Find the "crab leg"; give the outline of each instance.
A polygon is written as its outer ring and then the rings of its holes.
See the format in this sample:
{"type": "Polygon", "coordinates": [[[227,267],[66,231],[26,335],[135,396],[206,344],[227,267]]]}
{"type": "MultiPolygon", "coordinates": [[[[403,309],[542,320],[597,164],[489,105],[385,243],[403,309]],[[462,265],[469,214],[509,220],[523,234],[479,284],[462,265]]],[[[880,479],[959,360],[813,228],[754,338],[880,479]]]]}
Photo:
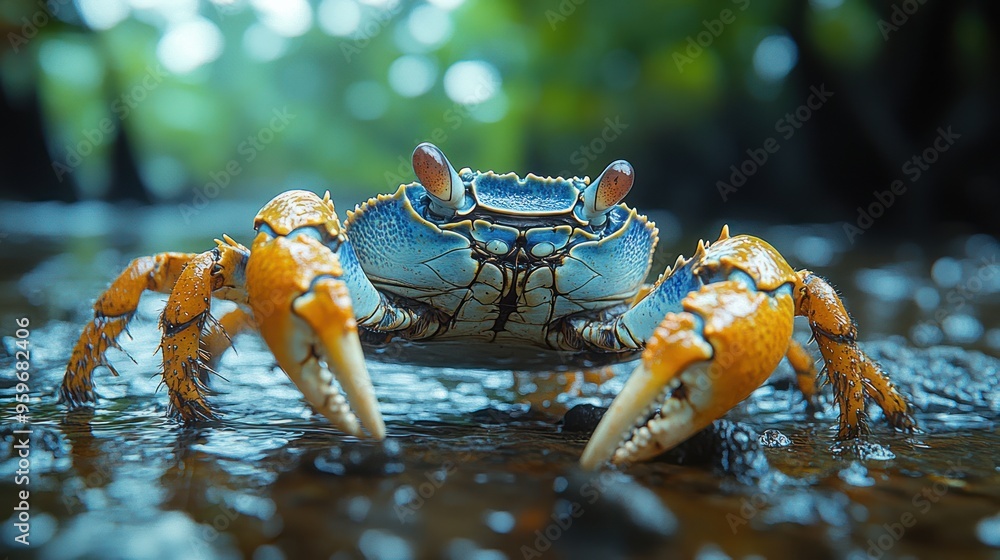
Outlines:
{"type": "Polygon", "coordinates": [[[581,460],[590,469],[609,459],[619,462],[647,459],[677,445],[742,401],[765,380],[785,355],[797,374],[800,388],[808,399],[815,393],[813,362],[806,350],[791,338],[794,315],[806,316],[819,347],[840,409],[840,439],[865,435],[865,396],[875,401],[885,412],[891,426],[907,431],[916,428],[907,400],[895,390],[885,373],[856,346],[857,331],[839,298],[831,286],[808,271],[794,271],[772,247],[760,239],[747,236],[730,237],[725,227],[718,241],[710,245],[701,242],[693,259],[680,259],[635,306],[591,339],[626,348],[634,339],[647,337],[642,360],[594,432],[581,460]],[[667,317],[649,333],[650,317],[661,308],[667,317]],[[683,300],[676,294],[688,290],[683,300]]]}
{"type": "Polygon", "coordinates": [[[814,362],[814,358],[803,345],[793,338],[790,339],[788,348],[786,352],[786,357],[788,362],[792,367],[796,374],[797,385],[800,391],[808,402],[812,403],[816,393],[816,371],[814,362]]]}
{"type": "Polygon", "coordinates": [[[95,401],[92,373],[97,366],[104,365],[116,376],[118,371],[107,361],[105,354],[109,348],[118,348],[118,338],[126,329],[134,314],[141,295],[147,290],[165,293],[170,292],[184,268],[197,255],[192,253],[177,253],[170,252],[137,258],[115,279],[94,305],[94,318],[87,324],[74,348],[59,390],[60,400],[74,406],[95,401]]]}
{"type": "Polygon", "coordinates": [[[244,276],[248,253],[245,247],[226,237],[224,241],[219,241],[216,249],[198,255],[187,264],[173,288],[160,320],[163,336],[160,347],[163,358],[163,380],[169,391],[171,412],[186,421],[211,418],[214,414],[204,397],[207,390],[204,384],[209,369],[205,362],[208,356],[203,350],[203,335],[210,324],[219,329],[211,315],[211,300],[213,296],[245,303],[246,297],[244,276]]]}
{"type": "Polygon", "coordinates": [[[207,333],[203,333],[202,340],[202,350],[208,357],[210,364],[216,363],[223,353],[231,347],[233,337],[242,332],[257,330],[251,311],[238,307],[218,318],[217,322],[209,325],[207,333]]]}
{"type": "Polygon", "coordinates": [[[890,425],[897,429],[910,431],[916,428],[916,423],[911,414],[911,407],[904,397],[900,395],[879,365],[864,354],[857,345],[857,330],[836,292],[827,282],[805,269],[797,273],[801,280],[801,285],[796,302],[797,314],[808,318],[810,326],[826,365],[825,371],[834,389],[834,394],[840,409],[839,429],[838,438],[843,439],[861,436],[868,432],[865,414],[864,395],[874,400],[883,410],[890,425]]]}
{"type": "Polygon", "coordinates": [[[258,232],[247,268],[247,285],[250,303],[258,328],[282,369],[302,392],[308,403],[341,430],[359,437],[363,437],[362,426],[376,439],[385,438],[385,427],[363,355],[350,293],[341,262],[331,246],[339,248],[345,244],[331,201],[303,191],[291,191],[280,196],[263,208],[257,218],[258,232]],[[332,383],[338,381],[345,395],[332,383]],[[288,212],[286,207],[295,207],[295,213],[288,212]]]}
{"type": "Polygon", "coordinates": [[[642,359],[596,429],[581,458],[582,466],[593,469],[609,459],[619,463],[648,459],[675,446],[723,415],[764,382],[784,355],[792,331],[794,304],[788,285],[768,293],[744,282],[737,271],[737,279],[710,283],[682,300],[683,313],[668,313],[647,342],[642,359]]]}

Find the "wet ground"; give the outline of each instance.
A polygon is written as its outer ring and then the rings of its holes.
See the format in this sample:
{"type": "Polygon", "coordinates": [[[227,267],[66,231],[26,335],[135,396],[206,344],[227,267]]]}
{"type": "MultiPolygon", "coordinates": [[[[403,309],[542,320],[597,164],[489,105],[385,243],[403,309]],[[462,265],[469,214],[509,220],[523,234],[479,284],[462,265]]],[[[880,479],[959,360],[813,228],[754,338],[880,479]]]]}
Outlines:
{"type": "MultiPolygon", "coordinates": [[[[111,357],[122,377],[98,371],[100,402],[93,408],[68,413],[53,397],[72,344],[87,317],[88,306],[111,277],[134,255],[168,249],[195,250],[224,230],[247,242],[245,219],[192,225],[178,232],[175,208],[126,212],[103,206],[61,208],[2,206],[0,317],[3,425],[0,440],[0,556],[55,559],[320,558],[664,558],[935,557],[1000,558],[1000,433],[998,429],[1000,365],[1000,245],[994,237],[957,235],[937,247],[850,245],[839,226],[788,228],[733,224],[734,232],[753,230],[769,240],[793,262],[827,276],[844,292],[870,353],[878,358],[916,405],[923,434],[892,434],[872,409],[872,444],[836,446],[834,413],[827,394],[814,412],[792,388],[790,369],[783,363],[769,382],[722,421],[664,460],[590,475],[575,466],[591,428],[629,370],[528,375],[511,372],[369,364],[390,436],[383,444],[343,437],[310,411],[255,336],[241,336],[220,364],[213,402],[225,415],[220,421],[187,428],[165,419],[166,395],[158,386],[155,318],[164,297],[145,297],[126,348],[137,363],[120,353],[111,357]],[[31,319],[30,483],[19,484],[15,411],[14,358],[19,317],[31,319]],[[15,515],[20,490],[29,490],[30,548],[19,545],[15,515]]],[[[653,215],[666,238],[656,259],[661,267],[719,229],[680,233],[668,214],[653,215]]],[[[255,209],[235,208],[218,216],[250,216],[255,209]]]]}

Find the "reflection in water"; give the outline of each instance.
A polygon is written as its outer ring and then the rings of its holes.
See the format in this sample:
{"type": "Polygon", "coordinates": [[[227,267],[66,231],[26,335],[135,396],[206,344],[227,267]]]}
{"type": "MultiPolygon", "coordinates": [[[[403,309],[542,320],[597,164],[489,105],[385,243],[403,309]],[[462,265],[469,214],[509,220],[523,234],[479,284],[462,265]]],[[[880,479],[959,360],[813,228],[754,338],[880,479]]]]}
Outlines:
{"type": "MultiPolygon", "coordinates": [[[[575,465],[587,437],[586,421],[559,422],[577,404],[606,405],[621,386],[621,369],[534,374],[373,363],[369,364],[390,436],[382,443],[346,438],[309,411],[258,338],[242,335],[217,368],[228,381],[212,379],[213,402],[224,415],[217,421],[186,428],[165,418],[166,396],[158,388],[155,321],[163,296],[146,297],[126,348],[137,364],[120,354],[110,357],[123,374],[117,379],[99,370],[97,407],[68,412],[52,396],[84,315],[66,314],[65,301],[41,300],[38,313],[51,319],[33,330],[32,528],[31,556],[42,558],[547,558],[633,554],[655,557],[710,555],[799,557],[804,549],[832,557],[892,550],[885,556],[947,554],[986,558],[1000,493],[997,378],[1000,362],[979,353],[946,349],[920,350],[898,337],[866,345],[913,398],[924,433],[913,437],[891,434],[874,418],[876,447],[832,453],[835,411],[828,399],[814,415],[794,389],[790,370],[783,364],[770,382],[729,416],[757,431],[776,429],[790,441],[754,451],[767,459],[762,474],[743,478],[724,468],[663,461],[595,474],[581,473],[575,465]]],[[[971,315],[991,333],[998,289],[990,281],[969,284],[978,254],[956,258],[960,280],[953,281],[954,263],[939,264],[933,278],[922,256],[911,253],[904,260],[886,263],[872,259],[852,264],[862,289],[843,286],[869,339],[888,334],[909,334],[909,325],[934,321],[933,290],[947,315],[971,315]],[[952,290],[969,298],[963,308],[947,301],[952,290]]],[[[82,309],[115,266],[81,272],[84,263],[63,254],[25,265],[36,272],[35,285],[61,285],[82,309]],[[95,277],[94,285],[70,281],[77,277],[95,277]]],[[[0,457],[0,493],[12,495],[15,462],[9,430],[0,457]]],[[[831,241],[823,258],[842,265],[843,252],[831,241]]],[[[13,534],[7,521],[0,534],[9,549],[13,534]]],[[[0,409],[10,417],[11,400],[4,398],[0,409]]],[[[14,389],[5,381],[0,393],[8,397],[14,389]]],[[[985,334],[976,343],[990,349],[985,334]]],[[[982,253],[985,240],[971,245],[982,253]]],[[[5,286],[16,293],[15,278],[5,286]]],[[[767,441],[785,440],[772,432],[767,441]]]]}

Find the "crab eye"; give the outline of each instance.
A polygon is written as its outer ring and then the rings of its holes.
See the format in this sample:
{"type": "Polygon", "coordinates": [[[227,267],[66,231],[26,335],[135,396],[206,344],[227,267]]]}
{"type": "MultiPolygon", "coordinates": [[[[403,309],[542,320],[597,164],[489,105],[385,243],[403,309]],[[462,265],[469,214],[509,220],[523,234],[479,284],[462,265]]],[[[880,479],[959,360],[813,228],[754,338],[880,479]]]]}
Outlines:
{"type": "Polygon", "coordinates": [[[413,169],[418,179],[439,209],[449,209],[453,212],[461,207],[465,194],[464,184],[456,171],[439,148],[432,144],[425,142],[416,147],[412,156],[413,169]]]}
{"type": "Polygon", "coordinates": [[[622,201],[631,189],[634,181],[634,169],[626,160],[617,160],[609,165],[584,191],[581,212],[582,216],[593,225],[599,225],[604,223],[607,211],[622,201]]]}

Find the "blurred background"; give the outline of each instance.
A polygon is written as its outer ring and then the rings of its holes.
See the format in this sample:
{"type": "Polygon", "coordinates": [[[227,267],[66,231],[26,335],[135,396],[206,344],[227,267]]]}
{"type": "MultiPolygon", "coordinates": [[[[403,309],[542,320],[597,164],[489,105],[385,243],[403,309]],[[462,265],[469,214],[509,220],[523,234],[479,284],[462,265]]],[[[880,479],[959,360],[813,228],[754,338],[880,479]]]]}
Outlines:
{"type": "Polygon", "coordinates": [[[628,158],[637,168],[637,184],[627,202],[643,209],[668,209],[679,223],[696,230],[712,220],[750,218],[772,222],[868,223],[855,240],[891,237],[918,238],[996,229],[995,211],[1000,207],[1000,175],[993,157],[998,133],[998,6],[986,0],[945,2],[852,0],[773,1],[764,0],[607,2],[568,0],[536,2],[453,0],[6,0],[0,7],[0,117],[6,129],[0,154],[0,192],[5,199],[25,201],[134,201],[141,204],[170,204],[180,222],[229,217],[199,212],[212,200],[246,200],[253,209],[284,188],[331,189],[341,209],[413,179],[407,159],[416,143],[429,139],[442,147],[457,168],[596,176],[612,159],[628,158]],[[906,182],[906,194],[870,224],[858,215],[897,179],[906,182]],[[904,167],[950,128],[958,137],[928,165],[904,167]],[[752,171],[741,186],[734,170],[752,171]]]}
{"type": "MultiPolygon", "coordinates": [[[[767,451],[774,470],[749,485],[713,470],[654,463],[619,472],[546,558],[621,557],[625,549],[661,558],[800,558],[806,548],[821,557],[995,557],[1000,546],[997,377],[1000,370],[1000,172],[995,152],[1000,143],[1000,5],[994,0],[191,0],[0,0],[0,370],[14,372],[15,319],[31,319],[31,548],[11,557],[55,559],[522,558],[589,480],[575,469],[587,432],[563,416],[577,404],[607,406],[628,371],[604,383],[593,371],[531,376],[505,372],[369,363],[391,437],[383,445],[343,438],[310,412],[257,336],[242,336],[223,358],[211,390],[223,420],[187,428],[167,419],[156,326],[166,295],[143,297],[122,349],[107,356],[121,377],[98,371],[100,398],[94,408],[69,412],[54,396],[74,344],[99,294],[132,258],[161,251],[205,251],[222,232],[250,244],[253,215],[273,195],[291,188],[332,191],[341,215],[368,197],[413,180],[409,157],[418,142],[433,141],[458,168],[594,177],[616,158],[632,161],[638,178],[626,202],[651,216],[661,231],[652,276],[702,238],[714,239],[723,223],[768,240],[796,267],[809,267],[834,283],[858,323],[864,346],[913,400],[924,431],[917,440],[889,432],[879,417],[873,455],[833,454],[835,411],[828,388],[815,414],[795,389],[787,364],[730,418],[788,434],[795,447],[767,451]],[[953,490],[927,513],[917,501],[939,486],[953,490]],[[920,525],[901,540],[893,528],[913,514],[920,525]]],[[[0,427],[0,496],[13,496],[16,461],[10,425],[0,427]]],[[[15,418],[15,378],[0,375],[0,417],[15,418]]],[[[0,556],[15,545],[13,516],[0,524],[0,556]]],[[[745,455],[730,464],[758,469],[760,455],[745,455]]]]}

